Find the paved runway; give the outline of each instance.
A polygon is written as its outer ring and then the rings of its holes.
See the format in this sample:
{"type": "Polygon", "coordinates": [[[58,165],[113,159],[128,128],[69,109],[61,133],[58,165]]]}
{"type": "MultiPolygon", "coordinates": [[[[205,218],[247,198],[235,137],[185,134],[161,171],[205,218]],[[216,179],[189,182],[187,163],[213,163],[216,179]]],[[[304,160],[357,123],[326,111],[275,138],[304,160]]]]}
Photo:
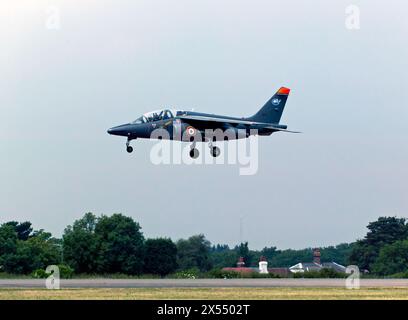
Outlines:
{"type": "MultiPolygon", "coordinates": [[[[257,287],[261,288],[270,287],[345,287],[345,279],[70,279],[68,280],[61,280],[60,284],[61,288],[194,288],[239,287],[257,287]]],[[[39,279],[0,279],[0,288],[45,288],[45,280],[39,279]]],[[[404,287],[408,288],[408,279],[360,279],[360,287],[404,287]]]]}

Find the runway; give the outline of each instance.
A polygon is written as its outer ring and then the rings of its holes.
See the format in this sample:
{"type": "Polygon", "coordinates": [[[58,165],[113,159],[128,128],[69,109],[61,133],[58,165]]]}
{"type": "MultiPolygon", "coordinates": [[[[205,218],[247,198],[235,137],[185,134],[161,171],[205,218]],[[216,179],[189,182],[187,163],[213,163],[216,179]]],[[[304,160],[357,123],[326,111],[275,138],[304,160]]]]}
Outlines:
{"type": "MultiPolygon", "coordinates": [[[[240,287],[257,287],[261,288],[272,287],[345,287],[346,282],[345,279],[288,279],[283,279],[72,279],[60,281],[60,287],[62,288],[217,288],[240,287]]],[[[45,288],[45,279],[0,279],[0,288],[45,288]]],[[[408,279],[360,279],[360,287],[403,287],[408,288],[408,279]]]]}

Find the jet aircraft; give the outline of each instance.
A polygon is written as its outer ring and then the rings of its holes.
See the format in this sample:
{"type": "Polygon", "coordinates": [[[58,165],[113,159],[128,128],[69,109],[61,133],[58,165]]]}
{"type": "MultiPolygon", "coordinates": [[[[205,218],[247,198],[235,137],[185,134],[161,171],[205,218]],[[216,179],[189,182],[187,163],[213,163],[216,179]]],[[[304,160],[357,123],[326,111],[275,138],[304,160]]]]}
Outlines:
{"type": "Polygon", "coordinates": [[[131,153],[133,149],[129,142],[138,138],[144,138],[149,139],[153,137],[152,133],[158,129],[165,130],[168,134],[157,137],[159,139],[166,139],[192,142],[190,149],[190,157],[195,158],[199,157],[199,151],[195,147],[197,141],[209,142],[210,152],[213,157],[217,157],[220,153],[220,149],[212,144],[216,139],[216,135],[209,137],[205,135],[209,131],[221,130],[230,134],[223,136],[223,140],[227,140],[247,138],[251,135],[256,134],[263,136],[268,136],[275,132],[287,132],[298,133],[296,132],[287,130],[287,126],[280,124],[280,120],[291,89],[282,86],[265,104],[259,111],[252,116],[242,118],[189,111],[166,109],[149,112],[144,114],[132,122],[110,128],[107,132],[112,135],[122,136],[127,137],[126,148],[127,152],[131,153]],[[202,139],[196,139],[199,135],[202,139]]]}

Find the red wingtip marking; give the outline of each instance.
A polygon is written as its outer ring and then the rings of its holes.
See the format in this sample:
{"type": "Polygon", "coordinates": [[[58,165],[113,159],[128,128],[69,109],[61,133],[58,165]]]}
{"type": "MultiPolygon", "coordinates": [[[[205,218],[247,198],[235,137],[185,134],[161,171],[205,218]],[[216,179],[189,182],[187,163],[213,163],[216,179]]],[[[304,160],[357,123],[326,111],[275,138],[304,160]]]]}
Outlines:
{"type": "Polygon", "coordinates": [[[281,87],[278,91],[278,94],[287,94],[287,96],[290,92],[290,89],[285,87],[281,87]]]}

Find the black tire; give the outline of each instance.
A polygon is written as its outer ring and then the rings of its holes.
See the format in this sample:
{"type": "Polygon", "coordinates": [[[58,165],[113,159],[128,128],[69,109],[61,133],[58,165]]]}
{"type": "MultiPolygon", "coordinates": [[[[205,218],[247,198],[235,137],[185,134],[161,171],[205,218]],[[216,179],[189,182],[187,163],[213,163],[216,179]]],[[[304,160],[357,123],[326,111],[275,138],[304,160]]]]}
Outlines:
{"type": "Polygon", "coordinates": [[[198,149],[194,148],[192,149],[191,149],[189,154],[191,158],[195,159],[199,157],[199,153],[198,149]]]}
{"type": "Polygon", "coordinates": [[[214,157],[218,157],[220,155],[221,151],[219,147],[214,146],[214,147],[211,148],[211,155],[214,157]]]}
{"type": "Polygon", "coordinates": [[[128,153],[132,153],[133,152],[133,148],[131,146],[127,146],[126,150],[128,153]]]}

